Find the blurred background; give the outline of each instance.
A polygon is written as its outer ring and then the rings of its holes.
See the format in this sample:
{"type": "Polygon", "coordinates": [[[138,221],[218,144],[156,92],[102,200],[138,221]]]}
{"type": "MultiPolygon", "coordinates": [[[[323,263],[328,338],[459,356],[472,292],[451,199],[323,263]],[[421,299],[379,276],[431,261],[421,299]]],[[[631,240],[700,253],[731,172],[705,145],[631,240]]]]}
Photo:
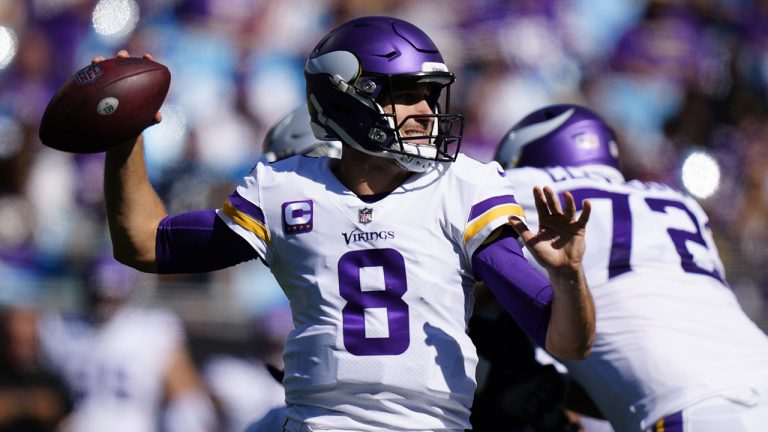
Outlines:
{"type": "MultiPolygon", "coordinates": [[[[82,307],[84,263],[110,251],[102,198],[102,155],[71,155],[48,149],[37,140],[38,123],[48,101],[60,84],[97,55],[110,57],[123,47],[136,57],[148,52],[172,71],[171,89],[162,110],[164,122],[144,132],[150,178],[172,214],[187,210],[218,207],[259,156],[266,129],[304,99],[303,66],[308,51],[334,26],[353,17],[377,14],[394,16],[414,22],[433,38],[458,79],[453,88],[453,110],[466,116],[463,153],[487,162],[505,131],[526,113],[545,104],[567,102],[589,105],[618,129],[626,171],[631,178],[664,181],[690,191],[708,211],[730,282],[746,311],[764,330],[768,330],[768,268],[768,29],[767,0],[412,0],[0,0],[0,304],[76,311],[82,307]]],[[[131,302],[169,308],[180,316],[187,330],[194,359],[199,362],[218,352],[246,352],[255,332],[286,332],[266,328],[267,317],[285,308],[285,298],[262,263],[252,262],[222,271],[195,276],[142,276],[131,302]]]]}

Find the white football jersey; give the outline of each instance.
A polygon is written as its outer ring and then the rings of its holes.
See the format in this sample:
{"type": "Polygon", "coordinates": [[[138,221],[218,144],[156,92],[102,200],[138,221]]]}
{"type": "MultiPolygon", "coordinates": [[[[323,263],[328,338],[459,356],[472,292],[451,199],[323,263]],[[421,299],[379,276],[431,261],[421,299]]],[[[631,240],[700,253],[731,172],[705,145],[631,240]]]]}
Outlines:
{"type": "Polygon", "coordinates": [[[744,313],[726,282],[722,264],[710,231],[706,214],[695,200],[665,185],[636,181],[625,182],[618,170],[604,166],[583,167],[521,168],[506,171],[519,193],[515,196],[528,214],[528,226],[539,227],[531,190],[536,186],[551,186],[558,194],[568,189],[574,196],[580,211],[583,199],[591,200],[592,210],[586,233],[585,272],[596,305],[597,334],[591,355],[585,361],[564,361],[570,372],[586,389],[617,431],[641,431],[662,417],[724,390],[768,380],[768,338],[744,313]]]}
{"type": "Polygon", "coordinates": [[[259,163],[219,211],[219,215],[263,257],[290,300],[296,329],[289,334],[284,354],[286,399],[289,407],[288,418],[318,428],[354,429],[359,431],[466,429],[475,386],[476,351],[465,330],[473,304],[471,256],[484,239],[513,214],[523,217],[510,185],[497,163],[483,164],[464,156],[427,173],[415,174],[385,198],[371,204],[363,201],[339,182],[329,167],[329,159],[297,156],[270,164],[259,163]]]}
{"type": "Polygon", "coordinates": [[[152,432],[158,429],[159,410],[163,402],[165,375],[172,352],[182,341],[182,328],[178,319],[173,315],[164,311],[139,309],[127,306],[120,309],[111,320],[100,326],[96,326],[82,319],[54,313],[45,316],[40,323],[40,340],[44,358],[57,370],[61,372],[74,396],[75,410],[67,429],[79,432],[101,432],[106,431],[123,432],[152,432]]]}
{"type": "Polygon", "coordinates": [[[250,424],[262,418],[271,410],[278,407],[284,406],[285,398],[284,388],[270,373],[264,363],[256,360],[236,357],[224,354],[219,354],[210,359],[201,370],[206,385],[221,404],[227,426],[226,431],[231,432],[242,432],[250,424]]]}

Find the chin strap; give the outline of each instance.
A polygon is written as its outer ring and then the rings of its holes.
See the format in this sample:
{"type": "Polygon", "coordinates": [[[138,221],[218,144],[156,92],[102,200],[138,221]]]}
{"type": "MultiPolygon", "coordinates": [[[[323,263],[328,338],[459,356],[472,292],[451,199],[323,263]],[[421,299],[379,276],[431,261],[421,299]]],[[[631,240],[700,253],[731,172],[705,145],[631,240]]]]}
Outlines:
{"type": "Polygon", "coordinates": [[[425,172],[434,168],[437,162],[435,158],[437,154],[437,148],[431,145],[418,145],[405,142],[403,144],[403,150],[409,154],[399,154],[393,153],[392,156],[400,166],[409,171],[414,172],[425,172]]]}

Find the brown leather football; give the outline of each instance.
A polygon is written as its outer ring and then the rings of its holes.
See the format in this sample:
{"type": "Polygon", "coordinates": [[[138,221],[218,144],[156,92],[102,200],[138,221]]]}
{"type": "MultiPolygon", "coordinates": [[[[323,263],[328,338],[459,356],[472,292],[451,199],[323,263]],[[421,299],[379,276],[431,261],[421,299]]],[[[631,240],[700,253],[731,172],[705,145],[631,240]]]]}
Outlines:
{"type": "Polygon", "coordinates": [[[71,76],[58,90],[49,103],[41,120],[39,136],[43,144],[58,150],[75,153],[92,153],[104,151],[114,146],[135,138],[145,129],[154,124],[154,115],[160,110],[169,89],[171,76],[167,67],[154,61],[142,58],[127,57],[110,59],[84,67],[71,76]]]}

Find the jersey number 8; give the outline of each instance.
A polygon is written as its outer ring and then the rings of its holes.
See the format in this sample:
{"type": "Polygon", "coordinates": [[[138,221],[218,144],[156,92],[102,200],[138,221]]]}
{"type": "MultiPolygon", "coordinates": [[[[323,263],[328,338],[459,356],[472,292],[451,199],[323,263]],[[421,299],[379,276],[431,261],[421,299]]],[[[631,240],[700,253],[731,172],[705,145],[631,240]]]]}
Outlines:
{"type": "Polygon", "coordinates": [[[352,354],[360,356],[375,355],[397,355],[403,353],[408,347],[410,342],[409,329],[409,308],[402,298],[407,290],[405,263],[403,256],[395,249],[368,249],[348,252],[341,257],[338,264],[340,295],[348,302],[342,310],[343,326],[343,342],[346,349],[352,354]],[[388,335],[368,335],[366,329],[366,309],[369,314],[376,312],[386,314],[388,335]],[[384,286],[370,286],[370,281],[361,280],[361,269],[378,267],[383,275],[384,286]]]}

